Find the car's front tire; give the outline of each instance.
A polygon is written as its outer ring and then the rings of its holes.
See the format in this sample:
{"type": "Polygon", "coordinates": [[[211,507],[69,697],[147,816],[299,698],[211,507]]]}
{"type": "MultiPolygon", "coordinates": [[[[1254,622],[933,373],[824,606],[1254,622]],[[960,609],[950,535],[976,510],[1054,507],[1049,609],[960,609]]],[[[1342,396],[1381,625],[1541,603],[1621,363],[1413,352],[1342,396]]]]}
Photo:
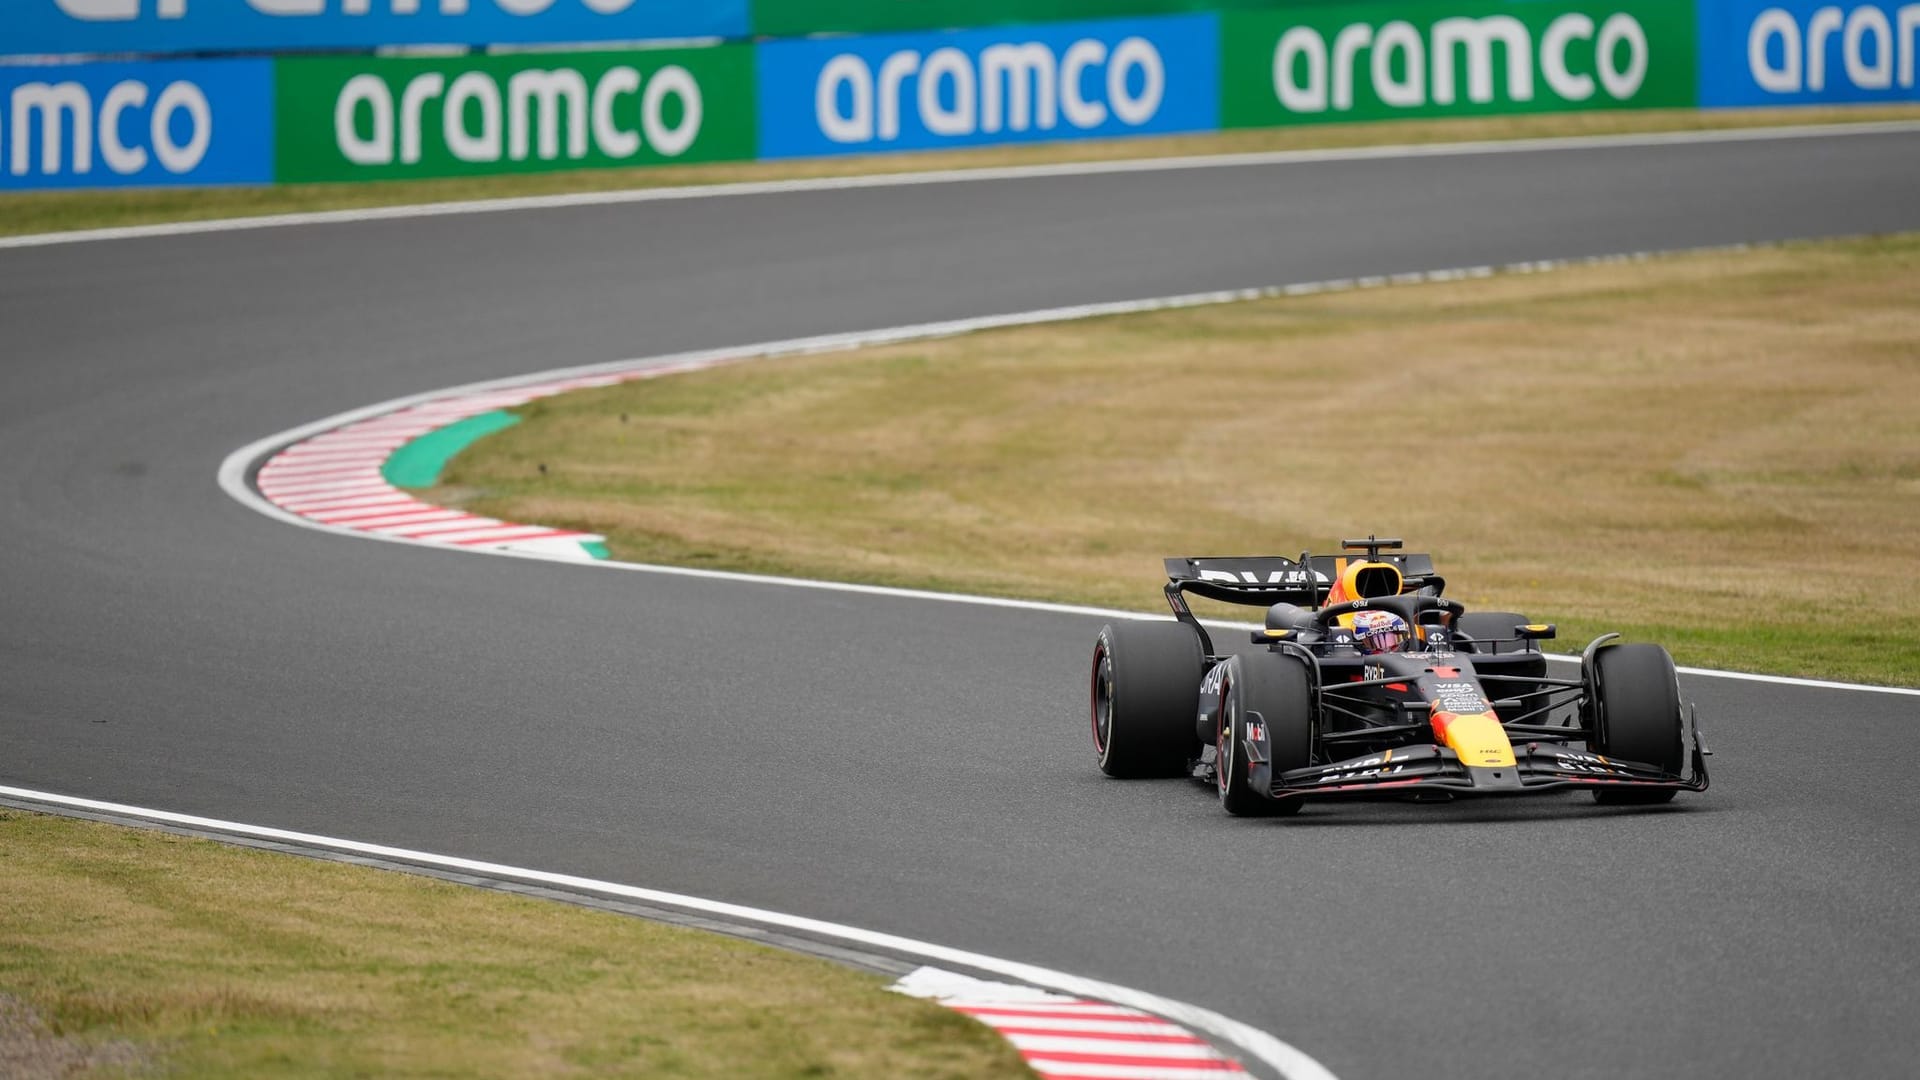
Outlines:
{"type": "Polygon", "coordinates": [[[1311,687],[1305,668],[1296,658],[1269,654],[1233,657],[1225,663],[1216,739],[1216,784],[1222,807],[1234,816],[1277,816],[1298,813],[1302,799],[1273,800],[1269,791],[1259,790],[1250,780],[1251,764],[1245,752],[1254,713],[1265,727],[1271,776],[1310,764],[1311,736],[1311,687]]]}
{"type": "MultiPolygon", "coordinates": [[[[1604,646],[1591,656],[1591,670],[1585,674],[1590,690],[1587,721],[1594,733],[1588,747],[1601,756],[1650,765],[1678,776],[1685,762],[1684,730],[1676,675],[1672,659],[1663,647],[1649,643],[1604,646]]],[[[1600,788],[1595,791],[1596,800],[1604,804],[1656,804],[1670,801],[1676,793],[1673,789],[1600,788]]]]}

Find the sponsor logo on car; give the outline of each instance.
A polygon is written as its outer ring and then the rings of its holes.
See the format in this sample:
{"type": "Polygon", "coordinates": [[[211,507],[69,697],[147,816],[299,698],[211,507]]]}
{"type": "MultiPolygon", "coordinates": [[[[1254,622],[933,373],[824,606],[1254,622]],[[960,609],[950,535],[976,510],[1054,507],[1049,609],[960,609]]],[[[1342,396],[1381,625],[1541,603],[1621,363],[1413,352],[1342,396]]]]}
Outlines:
{"type": "Polygon", "coordinates": [[[1462,680],[1439,680],[1434,685],[1435,700],[1432,707],[1448,712],[1464,715],[1485,713],[1490,707],[1485,697],[1474,684],[1462,680]]]}
{"type": "Polygon", "coordinates": [[[1202,569],[1198,575],[1198,580],[1237,584],[1266,585],[1303,585],[1313,581],[1324,584],[1329,580],[1325,575],[1316,571],[1311,573],[1303,569],[1269,571],[1263,576],[1256,571],[1246,570],[1202,569]]]}
{"type": "Polygon", "coordinates": [[[1382,765],[1375,767],[1362,767],[1356,766],[1322,775],[1315,779],[1315,784],[1330,784],[1350,782],[1358,780],[1375,779],[1399,773],[1405,768],[1401,765],[1382,765]]]}

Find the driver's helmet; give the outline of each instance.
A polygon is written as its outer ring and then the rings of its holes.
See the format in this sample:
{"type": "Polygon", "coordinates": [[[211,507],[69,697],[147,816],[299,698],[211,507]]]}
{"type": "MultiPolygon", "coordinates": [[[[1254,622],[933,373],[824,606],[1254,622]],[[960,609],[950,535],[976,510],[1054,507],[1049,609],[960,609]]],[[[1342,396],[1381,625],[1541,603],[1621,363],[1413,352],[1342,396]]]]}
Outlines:
{"type": "Polygon", "coordinates": [[[1384,611],[1362,611],[1355,614],[1353,632],[1362,652],[1368,654],[1379,654],[1399,651],[1411,637],[1407,622],[1396,614],[1384,611]]]}

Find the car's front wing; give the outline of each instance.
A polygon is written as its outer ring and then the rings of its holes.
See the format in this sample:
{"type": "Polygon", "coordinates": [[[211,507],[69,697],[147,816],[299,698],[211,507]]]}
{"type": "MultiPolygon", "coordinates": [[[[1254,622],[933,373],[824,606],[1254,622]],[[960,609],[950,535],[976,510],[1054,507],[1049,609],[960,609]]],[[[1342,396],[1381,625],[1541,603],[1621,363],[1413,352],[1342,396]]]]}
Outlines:
{"type": "Polygon", "coordinates": [[[1705,759],[1708,754],[1695,727],[1692,737],[1691,776],[1679,776],[1646,764],[1606,757],[1560,743],[1524,742],[1513,744],[1514,766],[1480,767],[1463,764],[1453,749],[1432,745],[1416,745],[1370,754],[1335,763],[1292,770],[1280,774],[1270,793],[1276,799],[1328,796],[1417,796],[1422,793],[1468,796],[1514,795],[1577,788],[1705,790],[1709,785],[1705,759]]]}

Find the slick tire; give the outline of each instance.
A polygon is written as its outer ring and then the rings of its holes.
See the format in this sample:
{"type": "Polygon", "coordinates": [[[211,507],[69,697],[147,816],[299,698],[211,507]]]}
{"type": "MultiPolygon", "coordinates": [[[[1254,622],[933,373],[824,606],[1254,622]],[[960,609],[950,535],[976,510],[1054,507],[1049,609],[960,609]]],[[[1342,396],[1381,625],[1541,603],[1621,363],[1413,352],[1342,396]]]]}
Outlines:
{"type": "Polygon", "coordinates": [[[1518,613],[1473,611],[1461,613],[1454,628],[1473,639],[1472,653],[1501,655],[1525,650],[1526,642],[1514,640],[1517,628],[1527,624],[1526,618],[1518,613]]]}
{"type": "Polygon", "coordinates": [[[1216,784],[1222,807],[1233,816],[1283,816],[1298,813],[1304,800],[1297,798],[1274,801],[1266,791],[1256,789],[1248,780],[1251,765],[1245,750],[1254,713],[1265,724],[1272,772],[1278,774],[1310,764],[1311,730],[1311,688],[1306,670],[1298,659],[1273,654],[1231,657],[1223,677],[1216,740],[1216,784]]]}
{"type": "Polygon", "coordinates": [[[1193,729],[1201,682],[1207,661],[1197,632],[1180,622],[1125,621],[1106,625],[1099,634],[1092,658],[1091,710],[1092,732],[1100,769],[1109,776],[1130,778],[1184,775],[1201,748],[1193,729]]]}
{"type": "MultiPolygon", "coordinates": [[[[1663,647],[1649,643],[1606,646],[1594,654],[1588,680],[1592,688],[1589,722],[1595,734],[1588,745],[1594,754],[1652,765],[1673,774],[1680,774],[1685,760],[1683,721],[1673,660],[1663,647]]],[[[1596,801],[1611,805],[1642,805],[1670,802],[1675,790],[1595,790],[1596,801]]]]}

